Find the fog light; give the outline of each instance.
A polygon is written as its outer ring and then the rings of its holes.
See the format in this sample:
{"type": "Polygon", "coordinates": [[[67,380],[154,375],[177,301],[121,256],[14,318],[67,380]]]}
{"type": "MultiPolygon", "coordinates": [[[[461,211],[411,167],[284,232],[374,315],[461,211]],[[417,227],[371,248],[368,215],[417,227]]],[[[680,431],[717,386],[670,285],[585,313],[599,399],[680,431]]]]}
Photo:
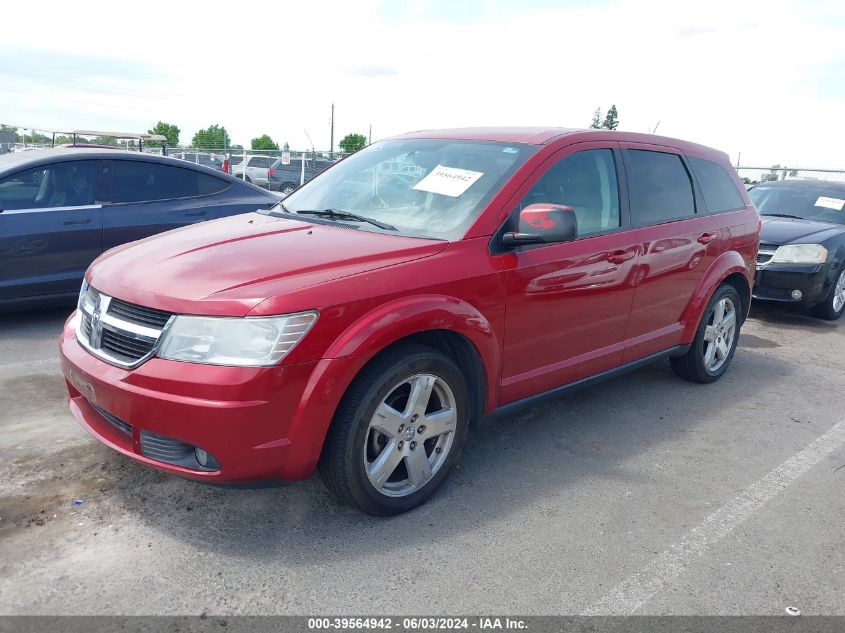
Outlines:
{"type": "Polygon", "coordinates": [[[206,467],[208,463],[208,455],[206,451],[202,449],[197,447],[195,450],[195,455],[198,461],[201,466],[206,467]]]}
{"type": "Polygon", "coordinates": [[[801,290],[796,289],[791,292],[791,297],[795,300],[800,300],[803,296],[803,294],[801,290]]]}

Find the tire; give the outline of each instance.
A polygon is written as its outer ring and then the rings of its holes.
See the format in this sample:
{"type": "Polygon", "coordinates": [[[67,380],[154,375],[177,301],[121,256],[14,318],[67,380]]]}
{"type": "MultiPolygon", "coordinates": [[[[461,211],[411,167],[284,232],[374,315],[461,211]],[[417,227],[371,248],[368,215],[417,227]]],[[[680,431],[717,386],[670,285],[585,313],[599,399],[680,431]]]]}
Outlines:
{"type": "Polygon", "coordinates": [[[388,351],[365,368],[353,382],[341,401],[328,433],[319,464],[319,470],[328,488],[344,502],[368,514],[379,516],[390,516],[410,510],[427,500],[443,482],[459,458],[467,434],[470,413],[467,381],[455,363],[443,353],[423,345],[409,344],[388,351]],[[425,393],[428,388],[427,408],[422,406],[425,396],[413,399],[413,393],[425,393]]]}
{"type": "Polygon", "coordinates": [[[815,305],[812,310],[814,316],[831,321],[839,319],[845,311],[845,267],[843,267],[835,277],[836,281],[832,284],[829,292],[825,299],[815,305]]]}
{"type": "Polygon", "coordinates": [[[293,183],[287,182],[279,185],[279,192],[287,196],[289,195],[299,187],[293,183]]]}
{"type": "Polygon", "coordinates": [[[252,183],[252,180],[247,176],[244,178],[246,183],[252,183]]]}
{"type": "Polygon", "coordinates": [[[707,305],[693,341],[685,355],[670,359],[670,364],[677,375],[692,382],[709,383],[716,381],[724,374],[731,362],[737,346],[743,316],[741,299],[735,288],[729,284],[723,282],[716,290],[707,305]],[[728,326],[730,312],[733,316],[733,326],[728,326]],[[714,321],[719,319],[720,310],[723,316],[714,329],[714,321]]]}

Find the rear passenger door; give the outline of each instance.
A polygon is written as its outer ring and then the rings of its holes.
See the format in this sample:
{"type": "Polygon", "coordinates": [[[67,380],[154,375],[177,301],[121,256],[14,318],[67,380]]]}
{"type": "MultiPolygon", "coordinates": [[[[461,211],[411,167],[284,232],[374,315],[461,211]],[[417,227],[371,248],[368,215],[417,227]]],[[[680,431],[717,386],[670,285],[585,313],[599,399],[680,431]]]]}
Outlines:
{"type": "Polygon", "coordinates": [[[106,184],[108,201],[103,207],[103,241],[105,249],[190,224],[216,218],[219,214],[219,206],[216,195],[229,187],[231,183],[223,179],[188,168],[149,161],[115,160],[105,161],[103,179],[106,184]]]}
{"type": "Polygon", "coordinates": [[[679,151],[669,147],[632,143],[621,143],[628,188],[631,218],[643,250],[638,266],[636,287],[626,337],[626,348],[622,362],[630,362],[680,344],[683,328],[682,317],[697,287],[720,251],[719,228],[714,218],[706,213],[703,202],[696,188],[686,159],[679,151]]]}
{"type": "Polygon", "coordinates": [[[249,167],[247,173],[250,179],[254,184],[267,187],[268,181],[268,171],[275,158],[271,157],[258,156],[249,159],[249,167]]]}

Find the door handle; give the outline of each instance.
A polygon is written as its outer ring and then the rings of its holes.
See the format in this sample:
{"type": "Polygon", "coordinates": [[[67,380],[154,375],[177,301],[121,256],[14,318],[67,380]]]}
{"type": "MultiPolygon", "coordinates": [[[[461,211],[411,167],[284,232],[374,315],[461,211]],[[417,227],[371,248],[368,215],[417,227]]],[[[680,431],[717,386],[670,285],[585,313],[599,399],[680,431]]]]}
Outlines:
{"type": "Polygon", "coordinates": [[[716,236],[710,233],[704,233],[696,239],[701,244],[707,244],[716,238],[716,236]]]}
{"type": "Polygon", "coordinates": [[[90,217],[88,218],[72,220],[67,220],[63,222],[63,225],[74,225],[87,224],[91,222],[91,218],[90,217]]]}
{"type": "Polygon", "coordinates": [[[208,212],[204,210],[202,211],[185,213],[185,216],[196,217],[201,216],[205,216],[208,212]]]}
{"type": "Polygon", "coordinates": [[[621,264],[625,262],[634,258],[634,253],[627,251],[623,251],[619,250],[612,253],[607,256],[607,261],[613,264],[621,264]]]}

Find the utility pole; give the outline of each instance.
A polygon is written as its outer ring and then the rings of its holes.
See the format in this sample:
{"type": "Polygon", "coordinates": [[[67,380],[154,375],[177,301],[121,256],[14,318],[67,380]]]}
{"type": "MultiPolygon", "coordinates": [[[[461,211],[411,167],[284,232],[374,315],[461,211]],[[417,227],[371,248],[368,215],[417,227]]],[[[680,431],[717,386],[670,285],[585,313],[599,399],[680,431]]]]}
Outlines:
{"type": "Polygon", "coordinates": [[[335,105],[333,102],[331,105],[331,124],[330,147],[330,159],[333,158],[333,150],[334,128],[334,115],[335,105]]]}
{"type": "Polygon", "coordinates": [[[371,125],[370,123],[369,128],[368,145],[371,144],[372,144],[372,123],[371,125]]]}

